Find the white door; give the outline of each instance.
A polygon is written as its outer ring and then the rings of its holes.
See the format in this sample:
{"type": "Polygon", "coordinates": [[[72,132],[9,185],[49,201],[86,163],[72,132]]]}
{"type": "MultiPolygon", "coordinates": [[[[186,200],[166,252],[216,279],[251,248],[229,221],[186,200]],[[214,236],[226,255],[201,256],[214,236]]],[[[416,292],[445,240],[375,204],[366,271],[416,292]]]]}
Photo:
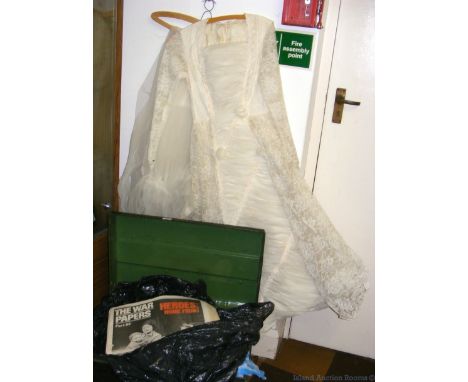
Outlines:
{"type": "MultiPolygon", "coordinates": [[[[321,134],[312,134],[311,139],[316,138],[320,143],[311,143],[311,147],[317,147],[315,153],[309,149],[309,155],[317,157],[310,161],[317,166],[309,166],[309,179],[314,179],[314,193],[338,230],[347,242],[365,262],[370,274],[370,289],[356,318],[349,321],[339,320],[331,310],[320,311],[293,318],[290,330],[290,338],[351,353],[374,358],[374,177],[374,0],[329,0],[329,11],[336,12],[335,24],[325,25],[331,33],[335,33],[334,44],[330,43],[332,59],[328,66],[329,79],[327,92],[318,90],[317,97],[326,97],[325,111],[322,115],[321,134]],[[332,115],[337,87],[347,89],[346,100],[361,101],[360,106],[345,105],[341,124],[332,123],[332,115]]],[[[324,44],[322,55],[327,48],[324,44]]]]}

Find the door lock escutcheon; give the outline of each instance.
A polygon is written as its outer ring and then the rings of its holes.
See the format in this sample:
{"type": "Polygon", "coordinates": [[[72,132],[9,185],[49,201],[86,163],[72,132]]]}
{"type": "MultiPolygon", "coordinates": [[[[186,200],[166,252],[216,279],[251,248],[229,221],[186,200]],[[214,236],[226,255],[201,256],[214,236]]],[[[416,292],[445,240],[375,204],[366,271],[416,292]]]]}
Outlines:
{"type": "Polygon", "coordinates": [[[342,88],[337,88],[336,91],[332,120],[333,123],[341,124],[342,117],[343,113],[344,105],[345,104],[356,106],[359,106],[361,103],[358,101],[354,101],[346,100],[346,89],[342,88]]]}

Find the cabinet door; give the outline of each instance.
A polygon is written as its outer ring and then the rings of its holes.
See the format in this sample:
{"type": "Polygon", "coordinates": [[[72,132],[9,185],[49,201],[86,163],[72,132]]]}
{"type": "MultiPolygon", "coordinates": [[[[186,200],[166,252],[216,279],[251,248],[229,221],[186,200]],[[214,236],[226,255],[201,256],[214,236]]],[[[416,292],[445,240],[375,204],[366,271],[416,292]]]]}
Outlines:
{"type": "Polygon", "coordinates": [[[118,178],[118,155],[120,99],[121,19],[122,1],[116,0],[94,0],[93,5],[93,218],[93,226],[94,240],[93,244],[94,284],[94,305],[108,291],[108,256],[107,235],[108,215],[111,210],[117,207],[117,196],[115,192],[118,178]]]}
{"type": "Polygon", "coordinates": [[[93,230],[95,234],[107,228],[107,211],[112,208],[114,183],[115,131],[116,59],[116,32],[117,20],[116,16],[117,6],[117,1],[113,0],[102,1],[94,0],[93,17],[93,209],[94,217],[93,230]]]}
{"type": "MultiPolygon", "coordinates": [[[[374,358],[374,0],[330,0],[329,7],[336,7],[339,14],[328,86],[328,96],[326,101],[313,188],[314,193],[338,230],[347,242],[364,261],[370,273],[370,287],[363,304],[356,318],[348,321],[341,320],[329,309],[293,318],[290,333],[292,338],[326,347],[374,358]],[[332,122],[336,91],[339,87],[346,89],[346,99],[360,102],[360,106],[344,104],[341,124],[332,122]]],[[[325,28],[335,30],[336,25],[325,24],[325,28]]]]}

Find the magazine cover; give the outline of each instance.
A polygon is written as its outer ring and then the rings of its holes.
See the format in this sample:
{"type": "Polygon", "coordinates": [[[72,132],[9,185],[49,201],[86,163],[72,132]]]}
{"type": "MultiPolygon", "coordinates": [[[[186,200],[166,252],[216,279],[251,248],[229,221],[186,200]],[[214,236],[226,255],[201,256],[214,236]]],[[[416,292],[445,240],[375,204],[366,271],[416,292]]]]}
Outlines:
{"type": "Polygon", "coordinates": [[[106,354],[118,355],[126,353],[160,339],[172,333],[209,322],[219,320],[216,308],[201,300],[179,296],[161,296],[155,298],[116,307],[110,309],[109,314],[107,331],[106,354]]]}

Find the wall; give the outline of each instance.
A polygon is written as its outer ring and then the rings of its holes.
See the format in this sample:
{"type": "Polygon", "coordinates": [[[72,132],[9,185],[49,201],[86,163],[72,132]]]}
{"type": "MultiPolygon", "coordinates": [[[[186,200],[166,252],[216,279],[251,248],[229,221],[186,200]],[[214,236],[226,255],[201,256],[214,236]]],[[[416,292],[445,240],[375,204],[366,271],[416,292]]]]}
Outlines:
{"type": "MultiPolygon", "coordinates": [[[[161,47],[167,35],[168,31],[150,18],[150,14],[155,11],[162,10],[182,12],[198,18],[202,15],[204,8],[201,0],[141,0],[137,1],[124,1],[122,72],[121,122],[120,143],[120,174],[122,174],[127,158],[135,114],[137,93],[147,74],[158,56],[161,47]]],[[[294,142],[300,159],[302,157],[313,76],[313,70],[316,44],[314,43],[310,70],[305,69],[282,66],[280,70],[282,79],[285,101],[294,142]]],[[[282,0],[238,0],[234,1],[226,0],[218,0],[213,11],[214,16],[236,13],[256,13],[272,19],[278,29],[305,31],[318,35],[317,31],[305,28],[288,26],[281,26],[282,0]]]]}

